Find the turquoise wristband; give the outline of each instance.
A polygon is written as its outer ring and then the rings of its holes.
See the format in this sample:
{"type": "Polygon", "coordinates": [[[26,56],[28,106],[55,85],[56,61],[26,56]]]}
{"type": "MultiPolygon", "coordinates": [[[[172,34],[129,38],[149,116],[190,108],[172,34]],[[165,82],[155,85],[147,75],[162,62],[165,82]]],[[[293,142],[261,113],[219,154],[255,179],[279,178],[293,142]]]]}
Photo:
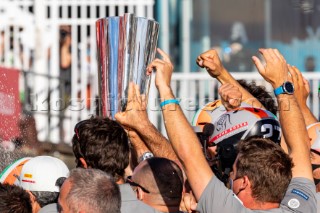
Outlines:
{"type": "Polygon", "coordinates": [[[162,108],[164,106],[168,104],[175,104],[179,105],[179,100],[175,99],[168,99],[170,100],[166,100],[160,103],[160,107],[162,108]]]}

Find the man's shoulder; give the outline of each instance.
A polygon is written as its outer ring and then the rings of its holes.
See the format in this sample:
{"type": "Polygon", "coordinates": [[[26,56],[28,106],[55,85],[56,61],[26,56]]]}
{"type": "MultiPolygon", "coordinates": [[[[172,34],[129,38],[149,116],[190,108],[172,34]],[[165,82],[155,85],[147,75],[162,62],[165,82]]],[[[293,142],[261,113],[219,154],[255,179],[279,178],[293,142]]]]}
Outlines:
{"type": "Polygon", "coordinates": [[[312,212],[316,213],[317,211],[317,197],[316,190],[314,182],[306,178],[298,177],[296,178],[292,178],[292,179],[287,189],[285,196],[282,201],[281,204],[281,208],[287,210],[291,212],[312,212]]]}
{"type": "Polygon", "coordinates": [[[203,212],[241,212],[239,211],[246,212],[241,210],[244,209],[244,208],[239,200],[234,196],[232,191],[226,188],[224,184],[215,176],[213,176],[207,185],[200,198],[198,202],[197,209],[197,211],[202,212],[203,212]]]}
{"type": "Polygon", "coordinates": [[[137,200],[136,196],[134,192],[129,184],[119,184],[119,186],[121,197],[122,202],[125,201],[133,201],[137,200]]]}
{"type": "Polygon", "coordinates": [[[128,184],[121,184],[119,185],[121,197],[121,213],[134,213],[138,212],[149,213],[160,213],[160,212],[148,205],[137,199],[135,194],[130,185],[128,184]]]}
{"type": "Polygon", "coordinates": [[[53,204],[49,204],[40,209],[39,213],[57,213],[59,212],[58,209],[57,203],[51,203],[53,204]]]}
{"type": "Polygon", "coordinates": [[[320,193],[316,193],[317,205],[317,213],[320,213],[320,193]]]}

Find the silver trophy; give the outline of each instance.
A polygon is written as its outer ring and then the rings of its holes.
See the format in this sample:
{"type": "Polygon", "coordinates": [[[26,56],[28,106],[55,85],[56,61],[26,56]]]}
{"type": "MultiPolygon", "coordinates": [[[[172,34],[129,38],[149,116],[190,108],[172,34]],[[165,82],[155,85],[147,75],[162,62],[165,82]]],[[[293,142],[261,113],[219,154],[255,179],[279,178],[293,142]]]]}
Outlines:
{"type": "Polygon", "coordinates": [[[98,59],[99,93],[100,97],[99,112],[100,116],[108,117],[114,119],[115,114],[126,109],[128,94],[129,83],[132,82],[140,86],[140,90],[141,94],[145,94],[147,100],[150,83],[150,76],[146,76],[146,68],[151,61],[155,58],[159,29],[159,25],[156,21],[141,17],[136,17],[132,14],[125,14],[124,16],[103,18],[96,21],[96,26],[98,59]]]}

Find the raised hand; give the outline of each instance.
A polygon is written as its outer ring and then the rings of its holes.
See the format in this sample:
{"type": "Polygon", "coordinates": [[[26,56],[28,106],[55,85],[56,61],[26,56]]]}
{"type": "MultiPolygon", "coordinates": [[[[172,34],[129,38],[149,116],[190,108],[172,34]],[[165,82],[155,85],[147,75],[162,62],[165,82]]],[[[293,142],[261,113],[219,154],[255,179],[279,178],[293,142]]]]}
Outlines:
{"type": "Polygon", "coordinates": [[[267,64],[263,65],[259,58],[255,56],[252,57],[253,61],[259,72],[265,80],[269,82],[273,87],[274,88],[281,86],[284,82],[288,80],[288,72],[289,72],[286,61],[284,58],[277,49],[259,49],[259,51],[265,59],[266,63],[267,64]]]}
{"type": "Polygon", "coordinates": [[[206,69],[210,76],[211,76],[214,78],[216,78],[220,76],[225,69],[223,66],[221,61],[216,50],[212,49],[203,53],[197,57],[196,63],[197,63],[199,67],[203,68],[207,68],[206,69]]]}
{"type": "Polygon", "coordinates": [[[310,86],[308,81],[303,77],[301,72],[294,66],[288,65],[288,68],[291,75],[291,80],[294,85],[295,90],[294,95],[300,107],[301,107],[307,104],[307,99],[309,95],[310,91],[310,86]]]}
{"type": "Polygon", "coordinates": [[[219,89],[219,94],[221,98],[223,104],[227,110],[232,110],[240,106],[242,97],[242,93],[240,92],[239,88],[231,84],[223,84],[219,89]]]}
{"type": "Polygon", "coordinates": [[[181,211],[190,213],[195,212],[197,205],[196,200],[192,193],[192,191],[189,192],[191,193],[183,193],[180,205],[180,209],[181,211]]]}
{"type": "Polygon", "coordinates": [[[308,126],[314,123],[318,122],[318,121],[309,108],[307,104],[307,99],[310,93],[310,86],[308,81],[303,77],[301,73],[296,67],[288,65],[288,68],[291,76],[290,79],[293,82],[295,90],[294,95],[296,99],[301,111],[303,115],[306,126],[308,126]]]}
{"type": "Polygon", "coordinates": [[[130,129],[131,128],[139,131],[139,127],[142,127],[142,124],[149,122],[147,113],[146,109],[146,105],[145,96],[140,94],[139,86],[135,85],[132,81],[129,85],[128,96],[128,100],[126,110],[125,112],[120,112],[115,115],[115,119],[122,125],[126,128],[130,129]]]}
{"type": "Polygon", "coordinates": [[[156,75],[155,82],[157,89],[158,87],[159,92],[161,92],[161,90],[170,88],[170,86],[171,78],[174,67],[171,61],[169,56],[163,51],[159,48],[157,49],[158,53],[162,56],[162,59],[156,59],[148,65],[147,70],[147,74],[151,74],[154,69],[156,71],[156,75]]]}

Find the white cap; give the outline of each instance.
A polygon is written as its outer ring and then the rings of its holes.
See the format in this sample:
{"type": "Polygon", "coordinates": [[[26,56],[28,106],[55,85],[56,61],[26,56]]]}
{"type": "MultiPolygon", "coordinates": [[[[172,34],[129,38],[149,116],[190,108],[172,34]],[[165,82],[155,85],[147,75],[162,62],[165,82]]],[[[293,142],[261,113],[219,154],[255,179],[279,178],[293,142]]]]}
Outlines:
{"type": "Polygon", "coordinates": [[[60,190],[59,186],[56,186],[56,181],[61,177],[67,177],[69,174],[69,170],[64,162],[57,158],[52,157],[48,156],[39,156],[33,158],[26,163],[23,167],[21,171],[20,178],[20,185],[23,189],[31,191],[59,192],[60,190]]]}
{"type": "Polygon", "coordinates": [[[21,172],[22,169],[24,165],[27,162],[32,158],[30,157],[26,157],[19,159],[14,162],[6,167],[0,175],[0,183],[7,183],[11,185],[19,185],[19,179],[21,172]]]}

